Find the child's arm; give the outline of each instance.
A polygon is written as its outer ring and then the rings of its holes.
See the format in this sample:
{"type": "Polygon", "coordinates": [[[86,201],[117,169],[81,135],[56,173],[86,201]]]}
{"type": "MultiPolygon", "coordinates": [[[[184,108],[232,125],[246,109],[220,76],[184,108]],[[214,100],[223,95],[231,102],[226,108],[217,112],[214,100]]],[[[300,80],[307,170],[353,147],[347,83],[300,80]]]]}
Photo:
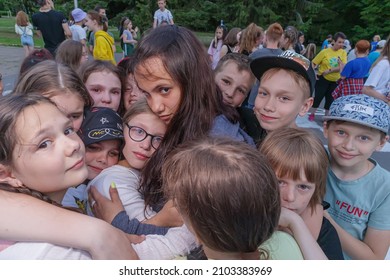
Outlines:
{"type": "Polygon", "coordinates": [[[382,100],[390,105],[390,101],[386,96],[375,90],[373,86],[363,86],[362,93],[379,99],[382,100]]]}
{"type": "Polygon", "coordinates": [[[111,186],[109,190],[110,198],[112,199],[108,199],[99,193],[95,188],[91,188],[90,191],[91,198],[95,201],[92,208],[93,214],[98,218],[102,219],[111,224],[115,227],[129,234],[143,235],[152,234],[157,234],[162,235],[166,234],[169,228],[167,227],[160,227],[150,224],[142,224],[136,218],[130,219],[126,213],[123,206],[118,193],[117,189],[111,186]]]}
{"type": "Polygon", "coordinates": [[[303,212],[301,215],[302,218],[312,235],[314,237],[313,238],[317,240],[321,229],[323,217],[323,207],[321,204],[317,204],[313,213],[311,207],[307,207],[303,212]]]}
{"type": "Polygon", "coordinates": [[[327,260],[326,256],[314,238],[305,224],[303,220],[299,215],[292,211],[286,208],[282,207],[281,216],[280,215],[279,226],[286,229],[287,229],[291,232],[298,244],[300,248],[305,259],[314,260],[327,260]]]}
{"type": "Polygon", "coordinates": [[[220,58],[221,58],[225,55],[227,54],[228,48],[226,45],[223,45],[220,52],[220,58]]]}
{"type": "Polygon", "coordinates": [[[351,235],[341,227],[334,221],[327,211],[324,211],[324,215],[332,224],[335,228],[339,236],[343,250],[353,259],[368,260],[372,259],[383,260],[390,245],[390,230],[378,230],[368,227],[363,242],[357,239],[351,235]]]}
{"type": "Polygon", "coordinates": [[[149,219],[144,221],[144,223],[158,225],[156,226],[174,227],[178,227],[183,225],[183,221],[181,216],[174,205],[172,200],[169,200],[169,201],[165,203],[164,207],[154,216],[149,219]]]}
{"type": "Polygon", "coordinates": [[[100,220],[55,206],[27,195],[0,191],[0,238],[5,240],[22,241],[46,242],[58,245],[76,248],[88,251],[94,259],[137,259],[138,257],[131,246],[126,234],[106,223],[100,220]]]}

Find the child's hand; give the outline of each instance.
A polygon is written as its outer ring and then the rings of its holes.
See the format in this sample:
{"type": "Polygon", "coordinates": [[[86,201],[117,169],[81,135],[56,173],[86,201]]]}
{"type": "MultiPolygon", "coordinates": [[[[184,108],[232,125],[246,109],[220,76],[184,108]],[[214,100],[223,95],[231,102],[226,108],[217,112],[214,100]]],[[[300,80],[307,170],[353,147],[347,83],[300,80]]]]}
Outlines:
{"type": "Polygon", "coordinates": [[[120,199],[118,192],[116,188],[111,186],[109,190],[111,200],[105,197],[97,191],[95,187],[92,186],[89,192],[89,200],[92,201],[91,206],[92,211],[95,217],[102,219],[110,224],[112,221],[119,212],[124,211],[124,208],[120,199]]]}
{"type": "Polygon", "coordinates": [[[145,220],[144,223],[151,224],[158,226],[169,227],[178,227],[183,225],[183,221],[181,216],[174,205],[172,200],[169,200],[164,206],[155,216],[148,220],[145,220]]]}
{"type": "Polygon", "coordinates": [[[134,30],[137,34],[139,32],[139,28],[136,26],[134,29],[134,30]]]}
{"type": "Polygon", "coordinates": [[[130,243],[134,244],[138,244],[144,241],[145,239],[145,235],[138,235],[130,234],[126,234],[127,237],[130,242],[130,243]]]}
{"type": "Polygon", "coordinates": [[[281,210],[281,212],[279,220],[279,228],[284,231],[289,233],[292,234],[295,223],[295,222],[299,217],[301,220],[300,216],[291,210],[288,209],[284,207],[282,207],[281,210]]]}

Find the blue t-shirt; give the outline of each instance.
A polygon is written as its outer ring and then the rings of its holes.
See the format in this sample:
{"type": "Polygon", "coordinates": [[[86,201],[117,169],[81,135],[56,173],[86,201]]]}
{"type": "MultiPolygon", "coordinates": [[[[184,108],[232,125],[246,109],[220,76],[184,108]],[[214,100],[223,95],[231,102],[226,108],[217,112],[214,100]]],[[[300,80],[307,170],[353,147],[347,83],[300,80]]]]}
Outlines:
{"type": "Polygon", "coordinates": [[[371,62],[370,61],[367,57],[360,57],[362,58],[357,58],[348,62],[341,73],[341,76],[348,78],[352,78],[357,79],[366,77],[368,73],[371,66],[371,62]]]}
{"type": "Polygon", "coordinates": [[[370,59],[371,65],[372,65],[380,55],[380,52],[374,51],[375,52],[371,52],[368,56],[369,61],[370,59]]]}
{"type": "MultiPolygon", "coordinates": [[[[330,203],[329,213],[336,223],[358,240],[364,240],[367,228],[370,227],[377,230],[390,230],[390,172],[381,167],[375,160],[369,159],[375,166],[371,171],[362,177],[351,181],[345,181],[338,178],[333,172],[331,168],[328,169],[326,188],[326,192],[324,200],[330,203]]],[[[351,258],[344,252],[345,260],[351,258]]]]}

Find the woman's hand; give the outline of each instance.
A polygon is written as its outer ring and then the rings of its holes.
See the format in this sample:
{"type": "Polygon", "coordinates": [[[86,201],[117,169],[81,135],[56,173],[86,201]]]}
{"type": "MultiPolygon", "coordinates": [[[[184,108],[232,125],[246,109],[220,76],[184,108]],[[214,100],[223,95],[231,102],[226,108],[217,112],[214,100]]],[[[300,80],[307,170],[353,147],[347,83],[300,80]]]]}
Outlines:
{"type": "Polygon", "coordinates": [[[105,197],[97,191],[95,187],[92,186],[89,191],[89,199],[92,211],[95,217],[102,219],[110,224],[117,214],[125,210],[119,197],[118,191],[113,183],[109,188],[109,192],[111,200],[105,197]]]}

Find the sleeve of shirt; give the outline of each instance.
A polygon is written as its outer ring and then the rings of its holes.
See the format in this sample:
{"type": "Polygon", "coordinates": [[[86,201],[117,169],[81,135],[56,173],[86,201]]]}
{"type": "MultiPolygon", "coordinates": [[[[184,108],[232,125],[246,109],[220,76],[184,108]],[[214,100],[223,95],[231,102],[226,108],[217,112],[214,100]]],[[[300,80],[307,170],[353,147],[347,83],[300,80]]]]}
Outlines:
{"type": "Polygon", "coordinates": [[[351,76],[352,68],[351,64],[352,65],[350,62],[346,64],[342,72],[341,71],[341,76],[348,78],[351,76]]]}
{"type": "Polygon", "coordinates": [[[187,228],[184,224],[183,226],[179,227],[170,228],[166,234],[167,235],[147,235],[145,240],[138,244],[133,244],[134,249],[141,260],[149,260],[153,259],[158,260],[168,260],[173,259],[179,256],[184,256],[188,255],[190,251],[194,249],[198,246],[196,242],[195,237],[187,228]]]}
{"type": "Polygon", "coordinates": [[[113,226],[129,234],[144,235],[154,234],[161,235],[165,235],[168,231],[169,227],[161,227],[149,224],[145,224],[141,223],[136,219],[132,219],[130,220],[128,215],[127,215],[125,211],[121,211],[121,212],[117,214],[111,223],[113,226]]]}
{"type": "Polygon", "coordinates": [[[320,51],[314,58],[312,61],[314,64],[319,65],[323,59],[324,55],[324,52],[322,51],[320,51]]]}
{"type": "Polygon", "coordinates": [[[366,86],[377,87],[378,84],[384,71],[384,70],[381,63],[378,63],[371,71],[364,85],[366,86]]]}
{"type": "Polygon", "coordinates": [[[39,30],[37,20],[36,22],[36,18],[34,14],[32,17],[32,23],[35,29],[39,30]]]}

